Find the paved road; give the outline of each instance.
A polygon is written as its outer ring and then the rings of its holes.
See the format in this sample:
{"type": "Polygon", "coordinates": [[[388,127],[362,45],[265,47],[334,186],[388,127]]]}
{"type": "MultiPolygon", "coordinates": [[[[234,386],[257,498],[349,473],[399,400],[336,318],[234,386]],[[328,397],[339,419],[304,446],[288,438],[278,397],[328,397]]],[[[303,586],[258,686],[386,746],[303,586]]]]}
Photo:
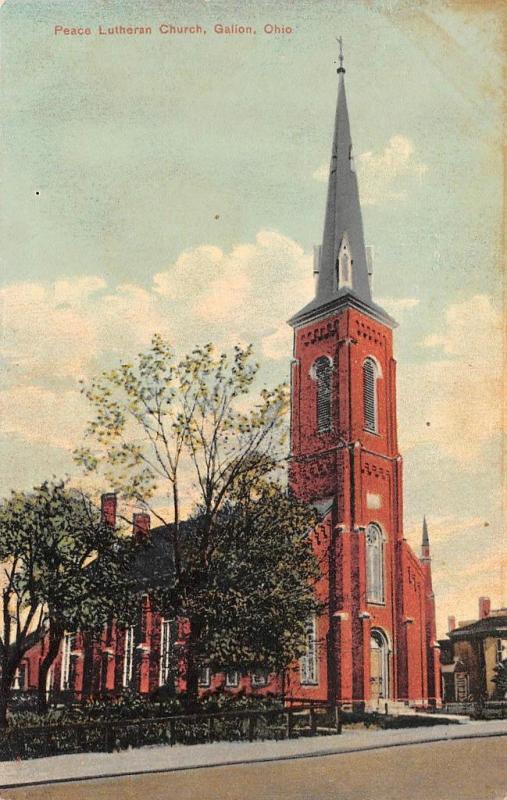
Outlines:
{"type": "Polygon", "coordinates": [[[1,790],[2,800],[99,800],[233,800],[507,800],[507,737],[448,741],[293,760],[197,769],[179,772],[143,775],[1,790]]]}

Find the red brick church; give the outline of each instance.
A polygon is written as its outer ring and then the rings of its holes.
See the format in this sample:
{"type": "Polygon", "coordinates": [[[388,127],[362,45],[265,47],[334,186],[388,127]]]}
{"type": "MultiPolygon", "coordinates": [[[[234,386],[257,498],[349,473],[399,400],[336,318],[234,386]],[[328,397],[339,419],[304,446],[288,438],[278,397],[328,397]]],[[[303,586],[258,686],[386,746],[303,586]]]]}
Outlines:
{"type": "MultiPolygon", "coordinates": [[[[440,703],[440,673],[428,532],[424,522],[421,557],[415,555],[403,535],[402,460],[398,450],[396,411],[396,363],[393,357],[393,330],[397,323],[372,300],[370,263],[365,246],[357,180],[355,174],[344,81],[345,70],[340,64],[338,94],[323,239],[315,254],[316,296],[289,321],[294,330],[294,355],[292,369],[291,451],[289,481],[293,493],[316,506],[322,518],[312,537],[323,570],[318,589],[326,613],[309,624],[306,653],[286,677],[286,693],[295,698],[327,699],[343,703],[373,707],[390,700],[422,705],[440,703]]],[[[169,680],[173,648],[185,638],[184,624],[176,624],[151,611],[147,598],[140,625],[123,630],[112,624],[90,648],[79,634],[67,634],[50,674],[48,687],[57,695],[87,696],[116,695],[127,687],[148,695],[169,680]]],[[[268,692],[277,690],[280,677],[232,672],[214,675],[203,669],[200,682],[203,690],[221,687],[228,691],[268,692]]],[[[168,546],[164,527],[149,532],[149,515],[136,514],[133,529],[151,536],[154,549],[151,557],[162,563],[168,546]]],[[[36,687],[40,648],[31,651],[17,677],[19,688],[36,687]]],[[[103,516],[115,525],[116,497],[104,495],[103,516]]],[[[184,675],[175,678],[177,691],[185,688],[184,675]]]]}
{"type": "Polygon", "coordinates": [[[421,558],[415,555],[403,535],[402,459],[398,449],[396,406],[396,363],[393,357],[393,330],[397,323],[372,300],[370,259],[365,246],[357,179],[355,172],[345,90],[344,69],[341,65],[322,245],[315,252],[316,291],[314,299],[289,320],[294,330],[294,356],[292,364],[292,397],[290,485],[298,497],[319,505],[323,519],[315,534],[315,547],[326,566],[319,589],[330,610],[316,622],[315,637],[318,653],[300,673],[294,693],[308,698],[328,695],[339,700],[376,705],[381,698],[426,705],[440,701],[440,675],[428,533],[424,522],[421,558]]]}

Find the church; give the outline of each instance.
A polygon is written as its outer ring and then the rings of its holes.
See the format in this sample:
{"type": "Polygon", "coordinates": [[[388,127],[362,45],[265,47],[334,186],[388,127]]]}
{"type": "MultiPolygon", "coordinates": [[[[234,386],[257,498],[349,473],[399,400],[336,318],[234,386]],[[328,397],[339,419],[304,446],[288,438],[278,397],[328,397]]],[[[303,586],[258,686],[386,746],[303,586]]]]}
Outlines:
{"type": "MultiPolygon", "coordinates": [[[[320,521],[311,537],[321,568],[317,591],[325,612],[309,622],[305,653],[284,679],[286,697],[332,701],[347,706],[375,709],[402,702],[421,707],[440,704],[440,671],[428,530],[424,521],[421,556],[415,554],[404,537],[402,463],[397,441],[396,398],[396,363],[393,356],[393,319],[372,299],[370,258],[365,244],[346,99],[343,62],[340,57],[337,101],[322,245],[315,250],[316,296],[289,321],[294,331],[294,350],[291,371],[291,432],[289,486],[294,495],[317,508],[320,521]]],[[[152,611],[147,597],[140,625],[123,630],[113,623],[90,648],[80,634],[67,633],[49,677],[48,692],[57,699],[114,696],[129,688],[147,696],[168,682],[172,646],[184,637],[184,623],[175,623],[152,611]]],[[[278,692],[281,676],[232,672],[214,675],[202,669],[201,690],[258,693],[278,692]]],[[[36,687],[39,662],[46,643],[28,653],[16,680],[20,690],[36,687]]],[[[163,562],[164,529],[150,530],[149,514],[134,514],[134,535],[148,535],[163,562]]],[[[107,524],[116,525],[116,496],[107,493],[102,499],[102,515],[107,524]]],[[[184,674],[176,677],[176,691],[185,690],[184,674]]]]}
{"type": "Polygon", "coordinates": [[[297,698],[328,697],[342,703],[377,707],[381,701],[398,701],[423,706],[440,703],[440,672],[428,531],[424,521],[421,557],[414,553],[403,535],[403,467],[397,441],[396,392],[396,363],[392,353],[395,322],[372,298],[370,254],[365,246],[357,177],[355,172],[345,86],[343,59],[339,58],[337,102],[322,245],[315,250],[316,297],[290,319],[295,338],[291,380],[292,391],[290,485],[296,496],[317,506],[322,519],[314,535],[314,546],[323,568],[318,592],[329,610],[314,623],[309,635],[309,649],[292,691],[297,698]]]}

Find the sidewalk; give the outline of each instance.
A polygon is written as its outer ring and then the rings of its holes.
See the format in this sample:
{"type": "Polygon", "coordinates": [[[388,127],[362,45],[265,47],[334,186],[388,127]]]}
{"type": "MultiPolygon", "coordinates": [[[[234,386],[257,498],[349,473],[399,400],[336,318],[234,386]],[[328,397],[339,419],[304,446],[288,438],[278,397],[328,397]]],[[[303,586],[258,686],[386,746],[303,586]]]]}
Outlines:
{"type": "Polygon", "coordinates": [[[205,767],[320,756],[412,744],[470,738],[494,736],[507,736],[507,720],[489,721],[474,721],[458,725],[392,730],[369,730],[355,729],[336,735],[296,739],[275,742],[271,741],[218,743],[187,746],[152,746],[115,753],[92,753],[67,755],[16,762],[0,762],[0,789],[31,784],[42,784],[65,781],[154,772],[161,772],[193,769],[205,767]]]}

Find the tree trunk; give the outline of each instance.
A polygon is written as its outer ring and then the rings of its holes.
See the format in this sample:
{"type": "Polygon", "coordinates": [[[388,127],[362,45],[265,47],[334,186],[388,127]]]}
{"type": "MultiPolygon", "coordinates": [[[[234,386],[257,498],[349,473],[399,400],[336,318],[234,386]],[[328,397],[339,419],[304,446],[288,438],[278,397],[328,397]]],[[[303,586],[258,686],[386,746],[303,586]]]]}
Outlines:
{"type": "Polygon", "coordinates": [[[39,670],[37,697],[37,709],[38,713],[43,715],[47,714],[48,709],[47,694],[47,677],[50,669],[59,651],[61,641],[63,637],[63,633],[50,626],[48,651],[41,662],[39,670]]]}
{"type": "Polygon", "coordinates": [[[94,693],[94,678],[99,668],[96,659],[96,637],[94,631],[82,631],[83,653],[83,680],[81,698],[81,703],[84,704],[92,698],[94,693]]]}
{"type": "Polygon", "coordinates": [[[7,728],[7,711],[10,692],[4,685],[2,680],[2,685],[0,689],[0,729],[7,728]]]}
{"type": "Polygon", "coordinates": [[[196,656],[198,643],[200,638],[201,627],[196,621],[190,621],[189,633],[188,636],[186,658],[186,692],[188,711],[190,712],[194,710],[198,703],[199,673],[199,664],[196,656]]]}
{"type": "Polygon", "coordinates": [[[0,729],[7,727],[7,712],[12,690],[12,684],[17,664],[14,667],[12,660],[4,657],[2,665],[2,672],[0,680],[0,729]]]}

